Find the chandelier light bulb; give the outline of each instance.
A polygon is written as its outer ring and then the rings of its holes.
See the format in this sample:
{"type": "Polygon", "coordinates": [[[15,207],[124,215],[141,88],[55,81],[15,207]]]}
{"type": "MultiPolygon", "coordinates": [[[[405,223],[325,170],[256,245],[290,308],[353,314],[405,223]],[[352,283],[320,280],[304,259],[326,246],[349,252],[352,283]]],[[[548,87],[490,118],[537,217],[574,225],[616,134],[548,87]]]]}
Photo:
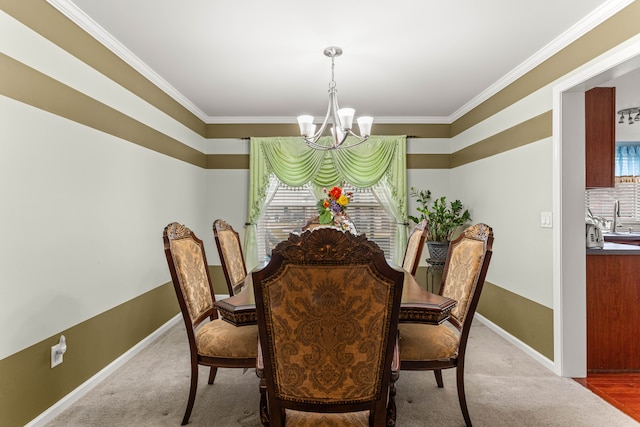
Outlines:
{"type": "Polygon", "coordinates": [[[357,119],[357,121],[361,137],[369,137],[371,134],[372,125],[373,121],[373,117],[369,116],[362,116],[357,119]]]}
{"type": "Polygon", "coordinates": [[[299,115],[297,119],[299,126],[301,135],[307,137],[313,135],[313,130],[315,127],[313,124],[314,117],[310,115],[299,115]]]}

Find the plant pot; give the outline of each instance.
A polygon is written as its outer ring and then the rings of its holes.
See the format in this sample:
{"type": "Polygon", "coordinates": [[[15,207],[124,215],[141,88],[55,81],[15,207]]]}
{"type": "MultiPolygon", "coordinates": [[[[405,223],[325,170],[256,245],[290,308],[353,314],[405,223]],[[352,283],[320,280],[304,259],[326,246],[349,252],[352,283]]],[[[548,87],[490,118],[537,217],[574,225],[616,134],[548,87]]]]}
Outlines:
{"type": "Polygon", "coordinates": [[[444,264],[446,260],[448,252],[449,246],[449,241],[442,242],[432,241],[427,241],[427,247],[429,254],[429,258],[426,260],[431,264],[444,264]]]}

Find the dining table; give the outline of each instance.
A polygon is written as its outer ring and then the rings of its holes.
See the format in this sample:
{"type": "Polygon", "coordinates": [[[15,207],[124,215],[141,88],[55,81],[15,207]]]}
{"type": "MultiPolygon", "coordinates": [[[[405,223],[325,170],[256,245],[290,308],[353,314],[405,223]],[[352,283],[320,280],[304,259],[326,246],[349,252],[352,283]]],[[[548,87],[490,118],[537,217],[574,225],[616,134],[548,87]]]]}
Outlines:
{"type": "MultiPolygon", "coordinates": [[[[406,322],[432,324],[440,324],[447,320],[451,311],[457,304],[456,300],[437,294],[429,292],[420,286],[415,277],[404,269],[404,279],[399,318],[399,322],[406,322]]],[[[238,294],[218,300],[215,303],[222,318],[227,321],[237,326],[256,324],[257,318],[254,292],[251,272],[246,277],[242,289],[238,294]]]]}

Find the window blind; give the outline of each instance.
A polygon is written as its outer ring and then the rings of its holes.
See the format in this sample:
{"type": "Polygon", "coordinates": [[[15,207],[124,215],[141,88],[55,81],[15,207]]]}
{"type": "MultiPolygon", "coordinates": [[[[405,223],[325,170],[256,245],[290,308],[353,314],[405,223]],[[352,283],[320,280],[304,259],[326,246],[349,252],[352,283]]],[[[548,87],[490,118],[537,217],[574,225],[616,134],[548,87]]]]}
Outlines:
{"type": "MultiPolygon", "coordinates": [[[[307,185],[300,187],[292,187],[280,182],[272,200],[257,225],[258,253],[260,260],[268,261],[272,250],[279,242],[287,238],[291,232],[300,232],[303,226],[311,219],[318,215],[316,205],[317,201],[307,185]]],[[[366,234],[367,238],[377,243],[384,252],[387,260],[391,260],[395,243],[395,224],[384,211],[368,188],[355,188],[346,184],[342,189],[354,193],[347,209],[348,214],[359,234],[366,234]]]]}
{"type": "Polygon", "coordinates": [[[633,179],[623,179],[616,177],[615,188],[606,188],[588,189],[585,193],[585,205],[589,207],[594,216],[603,217],[609,219],[613,219],[615,201],[619,200],[620,216],[621,220],[634,221],[640,221],[640,183],[633,179]]]}

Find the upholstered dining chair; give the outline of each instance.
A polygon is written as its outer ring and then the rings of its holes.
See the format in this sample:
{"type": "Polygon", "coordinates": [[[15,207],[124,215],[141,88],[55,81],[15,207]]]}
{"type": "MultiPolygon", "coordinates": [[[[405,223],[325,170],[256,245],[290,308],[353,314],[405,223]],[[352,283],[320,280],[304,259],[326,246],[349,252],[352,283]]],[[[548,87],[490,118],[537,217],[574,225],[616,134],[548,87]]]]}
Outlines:
{"type": "Polygon", "coordinates": [[[191,371],[190,391],[182,425],[188,423],[195,399],[198,380],[198,365],[210,366],[208,383],[213,384],[218,367],[231,368],[252,368],[256,366],[258,340],[257,325],[251,325],[237,327],[219,318],[217,310],[214,304],[215,300],[210,278],[203,244],[190,229],[180,224],[173,222],[166,226],[163,233],[164,248],[175,291],[177,296],[186,328],[190,351],[191,371]]]}
{"type": "Polygon", "coordinates": [[[440,294],[459,301],[452,311],[449,320],[454,328],[444,325],[431,325],[415,323],[403,323],[399,326],[401,370],[434,370],[436,381],[439,388],[443,388],[442,369],[456,368],[457,387],[459,403],[466,425],[471,427],[472,423],[467,406],[464,385],[464,368],[467,344],[470,328],[482,289],[492,254],[493,230],[485,224],[477,224],[468,228],[455,240],[451,242],[443,272],[440,294]]]}
{"type": "Polygon", "coordinates": [[[426,235],[428,230],[427,227],[428,223],[426,219],[416,225],[409,236],[402,265],[403,269],[409,272],[414,276],[419,265],[420,259],[424,246],[426,235]]]}
{"type": "Polygon", "coordinates": [[[239,235],[227,222],[221,219],[216,219],[213,224],[213,231],[215,240],[229,292],[230,297],[234,295],[241,289],[247,275],[247,272],[240,240],[239,235]]]}
{"type": "Polygon", "coordinates": [[[258,369],[261,380],[261,419],[265,426],[378,426],[393,425],[395,418],[394,384],[398,369],[397,327],[404,273],[388,266],[381,248],[364,237],[330,228],[319,228],[299,235],[292,234],[274,248],[270,262],[265,268],[252,273],[261,348],[258,369]]]}

